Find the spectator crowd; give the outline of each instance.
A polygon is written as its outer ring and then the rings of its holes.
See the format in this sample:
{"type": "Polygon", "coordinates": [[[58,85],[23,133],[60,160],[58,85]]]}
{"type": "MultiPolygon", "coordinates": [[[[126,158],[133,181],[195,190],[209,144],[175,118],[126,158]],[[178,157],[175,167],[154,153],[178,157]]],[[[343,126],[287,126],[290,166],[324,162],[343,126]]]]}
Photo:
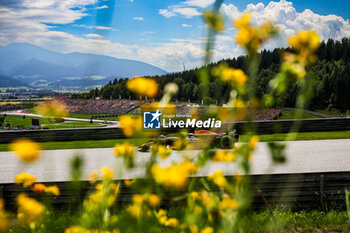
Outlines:
{"type": "Polygon", "coordinates": [[[59,99],[66,105],[68,112],[72,113],[95,114],[125,114],[139,106],[141,102],[137,100],[103,100],[81,99],[76,99],[63,98],[59,99]]]}

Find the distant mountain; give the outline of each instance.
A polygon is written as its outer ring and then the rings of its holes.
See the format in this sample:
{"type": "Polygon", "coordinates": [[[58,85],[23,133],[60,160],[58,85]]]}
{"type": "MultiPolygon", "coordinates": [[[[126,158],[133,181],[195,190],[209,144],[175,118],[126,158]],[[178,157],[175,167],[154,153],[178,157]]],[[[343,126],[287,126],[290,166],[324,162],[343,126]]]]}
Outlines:
{"type": "Polygon", "coordinates": [[[110,80],[123,77],[163,75],[168,72],[159,68],[143,62],[132,60],[122,59],[101,55],[82,53],[71,53],[67,54],[50,51],[30,44],[20,43],[14,43],[0,48],[0,74],[9,77],[15,78],[36,86],[39,82],[41,86],[46,85],[54,85],[58,84],[68,86],[75,86],[98,85],[105,84],[110,80]],[[78,81],[82,80],[81,85],[78,81]]]}
{"type": "Polygon", "coordinates": [[[16,79],[8,77],[2,76],[0,74],[0,87],[26,87],[30,86],[28,84],[16,79]]]}

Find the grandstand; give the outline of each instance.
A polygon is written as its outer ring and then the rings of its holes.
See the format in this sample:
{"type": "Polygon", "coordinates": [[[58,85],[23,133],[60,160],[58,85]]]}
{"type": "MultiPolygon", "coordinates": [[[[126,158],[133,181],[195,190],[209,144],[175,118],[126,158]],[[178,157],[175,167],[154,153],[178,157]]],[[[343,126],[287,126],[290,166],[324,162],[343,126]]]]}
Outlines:
{"type": "Polygon", "coordinates": [[[59,100],[65,103],[68,109],[68,112],[72,113],[93,114],[125,114],[134,109],[138,107],[142,102],[137,100],[102,100],[82,99],[78,99],[60,98],[59,100]]]}

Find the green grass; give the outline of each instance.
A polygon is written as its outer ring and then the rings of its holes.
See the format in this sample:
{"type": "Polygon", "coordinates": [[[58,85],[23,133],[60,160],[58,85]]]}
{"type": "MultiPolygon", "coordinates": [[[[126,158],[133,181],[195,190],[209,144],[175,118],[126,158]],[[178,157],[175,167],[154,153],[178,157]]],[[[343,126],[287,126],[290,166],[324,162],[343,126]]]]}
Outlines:
{"type": "Polygon", "coordinates": [[[302,211],[298,212],[286,211],[279,211],[275,210],[274,214],[277,221],[277,225],[273,222],[271,218],[271,214],[267,211],[260,212],[252,214],[246,221],[247,232],[350,232],[350,222],[346,212],[342,212],[333,210],[328,212],[316,211],[302,211]]]}
{"type": "MultiPolygon", "coordinates": [[[[317,211],[303,211],[293,212],[288,210],[284,211],[278,210],[274,210],[274,214],[277,224],[273,220],[272,222],[271,214],[267,211],[254,212],[242,218],[240,224],[244,226],[244,232],[250,233],[251,232],[329,232],[350,232],[350,222],[346,212],[332,210],[327,212],[317,211]]],[[[52,210],[46,218],[44,218],[45,232],[64,232],[65,229],[73,225],[79,225],[80,221],[80,212],[73,213],[65,211],[52,210]]],[[[11,232],[16,233],[31,232],[29,228],[26,228],[19,224],[17,224],[10,228],[11,232]]],[[[163,232],[177,232],[179,231],[166,228],[163,232]]],[[[184,216],[176,216],[176,213],[174,217],[181,219],[184,216]]],[[[172,213],[173,212],[171,207],[167,212],[172,213]]]]}
{"type": "MultiPolygon", "coordinates": [[[[282,110],[282,115],[277,119],[280,120],[295,119],[295,113],[299,110],[282,110]]],[[[302,119],[317,118],[321,118],[321,117],[311,114],[307,112],[303,111],[302,117],[301,117],[302,119]]]]}
{"type": "MultiPolygon", "coordinates": [[[[74,128],[79,128],[94,127],[102,125],[98,123],[80,122],[70,122],[58,123],[50,122],[49,119],[45,118],[39,118],[39,121],[42,127],[47,127],[50,129],[74,128]]],[[[32,125],[32,118],[28,117],[24,118],[21,116],[6,116],[3,126],[5,126],[9,124],[14,127],[18,126],[22,126],[26,128],[27,128],[32,125]]]]}
{"type": "MultiPolygon", "coordinates": [[[[3,126],[4,125],[5,127],[8,123],[9,124],[12,126],[23,126],[27,128],[32,125],[32,118],[28,117],[27,116],[24,120],[22,116],[6,116],[3,126]]],[[[44,118],[39,118],[40,124],[51,124],[51,123],[48,119],[44,118]]]]}
{"type": "Polygon", "coordinates": [[[42,129],[44,127],[48,127],[50,129],[58,129],[75,128],[84,128],[100,126],[102,124],[98,123],[80,122],[68,122],[66,123],[52,124],[46,125],[42,125],[42,129]]]}
{"type": "MultiPolygon", "coordinates": [[[[114,147],[116,143],[117,144],[121,144],[125,142],[126,141],[131,144],[137,146],[142,144],[151,139],[148,138],[133,138],[129,139],[118,139],[96,140],[87,140],[79,141],[57,142],[45,142],[41,143],[42,147],[46,150],[65,149],[71,149],[90,148],[101,148],[114,147]]],[[[8,145],[10,144],[0,144],[0,151],[8,151],[8,145]]]]}
{"type": "MultiPolygon", "coordinates": [[[[345,139],[350,138],[350,131],[336,131],[334,132],[307,132],[297,133],[296,135],[296,139],[294,140],[313,140],[334,139],[345,139]]],[[[287,135],[288,134],[272,134],[268,135],[259,135],[260,141],[284,141],[287,135]]],[[[240,141],[245,142],[249,139],[247,135],[241,135],[240,137],[240,141]]]]}
{"type": "Polygon", "coordinates": [[[336,109],[331,109],[329,110],[314,110],[317,112],[325,114],[338,116],[340,115],[344,115],[345,117],[346,113],[344,111],[343,114],[340,110],[336,109]]]}

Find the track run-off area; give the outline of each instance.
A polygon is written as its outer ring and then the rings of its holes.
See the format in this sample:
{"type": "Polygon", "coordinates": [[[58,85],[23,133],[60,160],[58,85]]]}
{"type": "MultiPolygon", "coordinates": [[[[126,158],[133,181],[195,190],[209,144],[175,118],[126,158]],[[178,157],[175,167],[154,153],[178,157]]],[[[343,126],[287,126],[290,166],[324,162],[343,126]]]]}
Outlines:
{"type": "MultiPolygon", "coordinates": [[[[149,152],[137,152],[135,160],[135,168],[129,170],[125,170],[122,159],[114,157],[113,148],[96,148],[92,149],[78,149],[50,150],[42,151],[41,156],[36,162],[29,164],[23,164],[12,151],[0,152],[0,183],[14,183],[14,179],[19,172],[27,172],[39,178],[36,182],[50,182],[67,181],[71,180],[70,173],[70,162],[74,156],[79,155],[83,158],[84,162],[83,169],[84,173],[83,176],[86,181],[89,175],[95,170],[99,170],[102,167],[109,167],[115,171],[115,179],[125,179],[140,178],[144,177],[145,165],[150,156],[149,152]]],[[[336,140],[319,140],[293,141],[283,142],[287,144],[286,152],[287,158],[286,164],[278,165],[273,164],[268,148],[267,143],[263,142],[258,143],[257,148],[253,156],[251,175],[270,174],[305,173],[350,171],[350,139],[338,139],[336,140]]],[[[219,169],[223,171],[225,175],[236,175],[235,162],[209,162],[206,166],[200,169],[196,176],[206,176],[214,172],[219,169]]],[[[184,157],[196,158],[201,150],[193,150],[191,151],[173,151],[166,161],[159,158],[159,164],[166,166],[176,162],[181,162],[184,157]]]]}

